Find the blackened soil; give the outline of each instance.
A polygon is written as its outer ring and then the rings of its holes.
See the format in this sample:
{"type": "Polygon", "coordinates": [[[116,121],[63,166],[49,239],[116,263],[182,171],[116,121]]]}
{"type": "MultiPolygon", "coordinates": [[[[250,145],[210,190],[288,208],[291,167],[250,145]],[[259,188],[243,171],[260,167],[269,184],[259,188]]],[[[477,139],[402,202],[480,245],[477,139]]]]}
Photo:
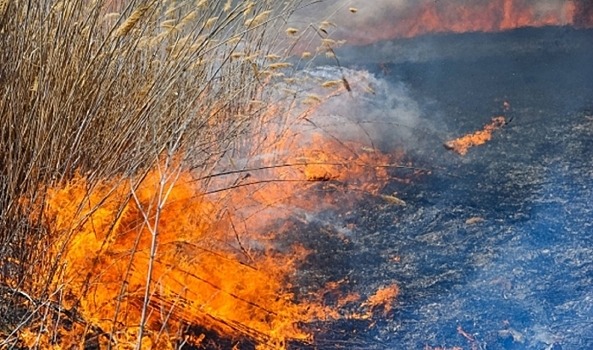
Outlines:
{"type": "Polygon", "coordinates": [[[593,349],[593,32],[559,28],[521,30],[500,34],[469,34],[418,39],[417,45],[433,45],[431,54],[423,59],[398,51],[414,45],[413,40],[395,47],[391,61],[385,47],[375,53],[367,47],[363,56],[342,59],[359,68],[365,68],[390,81],[404,83],[422,107],[426,130],[418,130],[418,137],[424,141],[407,151],[415,166],[432,169],[430,174],[418,176],[411,185],[394,181],[383,191],[387,194],[395,193],[408,204],[404,207],[388,204],[378,198],[367,198],[353,211],[334,217],[322,217],[308,227],[303,239],[320,253],[307,263],[307,278],[346,279],[350,289],[364,296],[385,285],[396,283],[402,288],[395,311],[367,322],[345,320],[317,326],[317,349],[421,349],[434,347],[473,349],[593,349]],[[496,133],[489,144],[473,148],[463,157],[442,147],[444,141],[479,129],[497,114],[513,120],[496,133]],[[339,240],[320,232],[333,232],[343,237],[339,240]],[[510,111],[503,108],[503,101],[510,103],[510,111]]]}

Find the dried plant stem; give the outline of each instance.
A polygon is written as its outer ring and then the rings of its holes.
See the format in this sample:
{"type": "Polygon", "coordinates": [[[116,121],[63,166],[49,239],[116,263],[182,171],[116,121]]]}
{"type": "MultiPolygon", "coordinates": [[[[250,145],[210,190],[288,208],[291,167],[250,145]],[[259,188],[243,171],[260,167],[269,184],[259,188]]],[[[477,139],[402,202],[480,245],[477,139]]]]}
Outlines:
{"type": "Polygon", "coordinates": [[[63,310],[78,309],[93,327],[100,323],[114,344],[131,317],[141,325],[134,347],[140,348],[143,337],[149,335],[150,303],[155,297],[154,269],[161,237],[161,213],[181,170],[191,171],[206,186],[222,157],[235,147],[239,137],[259,123],[266,106],[276,102],[276,91],[266,91],[266,80],[258,74],[267,68],[278,70],[290,67],[275,47],[283,47],[284,18],[299,6],[300,1],[213,1],[209,2],[137,0],[121,1],[80,1],[46,0],[20,3],[9,0],[0,0],[0,110],[3,124],[0,133],[0,266],[11,273],[0,277],[0,283],[18,287],[23,294],[5,302],[15,305],[26,295],[39,303],[28,308],[29,313],[22,323],[16,321],[4,345],[37,318],[59,321],[47,326],[50,342],[60,343],[60,322],[64,320],[63,310]],[[84,313],[84,301],[89,301],[107,270],[96,271],[109,254],[118,231],[129,214],[130,203],[136,204],[143,217],[141,230],[151,234],[142,298],[135,296],[140,313],[130,316],[126,313],[132,297],[127,286],[141,250],[141,232],[127,242],[130,255],[120,254],[123,280],[115,289],[111,313],[98,321],[84,313]],[[75,271],[68,255],[74,245],[80,244],[82,229],[88,226],[98,243],[84,261],[88,263],[88,271],[75,271]],[[59,188],[72,190],[82,183],[83,194],[63,218],[49,210],[66,204],[50,202],[59,188]],[[153,203],[147,204],[139,196],[143,175],[157,167],[162,171],[153,203]],[[122,200],[104,225],[102,211],[112,203],[114,197],[122,200]],[[60,308],[43,309],[38,304],[60,302],[60,308]],[[240,50],[250,59],[238,59],[231,55],[240,50]],[[255,100],[263,102],[256,110],[250,103],[255,100]],[[53,319],[52,312],[63,315],[53,319]]]}
{"type": "Polygon", "coordinates": [[[147,5],[143,5],[134,11],[119,28],[115,31],[115,37],[122,37],[128,34],[135,25],[142,19],[145,14],[151,7],[147,5]]]}

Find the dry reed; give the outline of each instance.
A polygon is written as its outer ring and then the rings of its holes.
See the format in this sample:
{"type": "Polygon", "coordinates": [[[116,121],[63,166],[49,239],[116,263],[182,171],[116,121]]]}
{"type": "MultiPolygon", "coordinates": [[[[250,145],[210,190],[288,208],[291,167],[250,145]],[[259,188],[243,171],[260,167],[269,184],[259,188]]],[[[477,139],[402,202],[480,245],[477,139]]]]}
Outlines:
{"type": "Polygon", "coordinates": [[[116,37],[121,37],[127,35],[134,26],[141,20],[144,15],[151,7],[144,5],[134,11],[119,28],[116,29],[115,34],[116,37]]]}
{"type": "MultiPolygon", "coordinates": [[[[50,254],[48,246],[70,232],[51,232],[41,211],[47,188],[65,183],[77,176],[83,176],[88,180],[89,193],[105,179],[117,177],[133,181],[166,159],[181,155],[175,162],[176,166],[193,169],[199,178],[206,178],[220,158],[234,147],[237,139],[260,116],[248,101],[259,100],[269,104],[274,93],[267,93],[258,76],[258,67],[266,58],[257,52],[270,52],[284,44],[276,35],[283,31],[281,17],[290,14],[300,2],[249,1],[244,3],[175,1],[79,1],[39,0],[25,4],[0,0],[0,114],[3,124],[0,137],[0,303],[8,308],[14,305],[12,316],[0,311],[0,324],[14,326],[8,330],[0,329],[0,348],[18,345],[17,332],[44,317],[35,305],[51,305],[53,312],[62,308],[58,302],[62,287],[56,285],[63,264],[59,254],[50,254]],[[235,59],[241,51],[253,59],[235,59]],[[22,295],[32,296],[28,304],[22,302],[22,295]],[[13,292],[4,294],[4,287],[13,292]]],[[[86,330],[91,333],[93,325],[88,323],[86,330]]]]}

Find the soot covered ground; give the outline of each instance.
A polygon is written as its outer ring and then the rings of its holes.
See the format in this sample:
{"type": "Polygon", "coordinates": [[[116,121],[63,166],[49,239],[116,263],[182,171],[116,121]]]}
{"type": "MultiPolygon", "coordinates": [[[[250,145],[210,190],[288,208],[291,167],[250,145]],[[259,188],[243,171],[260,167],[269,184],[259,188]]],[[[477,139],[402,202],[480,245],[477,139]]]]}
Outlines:
{"type": "Polygon", "coordinates": [[[316,274],[347,279],[351,290],[368,295],[381,286],[396,282],[401,289],[396,309],[387,315],[368,322],[347,320],[318,326],[315,349],[426,349],[459,347],[465,349],[593,349],[593,32],[558,28],[522,30],[499,34],[469,34],[416,40],[440,43],[421,59],[414,60],[403,51],[414,43],[393,44],[392,60],[384,51],[366,49],[365,56],[342,60],[353,66],[365,68],[393,82],[403,82],[421,105],[426,123],[437,127],[418,130],[419,146],[407,152],[415,166],[432,169],[431,173],[415,178],[412,184],[390,183],[384,193],[396,192],[407,203],[405,207],[390,205],[378,199],[368,198],[354,210],[337,218],[321,216],[302,233],[304,241],[319,253],[312,256],[307,267],[312,280],[316,274]],[[473,148],[464,158],[445,149],[442,142],[479,129],[493,117],[501,114],[512,120],[485,145],[473,148]],[[340,232],[342,226],[349,227],[347,243],[323,232],[340,232]],[[503,111],[503,101],[510,102],[511,110],[503,111]]]}

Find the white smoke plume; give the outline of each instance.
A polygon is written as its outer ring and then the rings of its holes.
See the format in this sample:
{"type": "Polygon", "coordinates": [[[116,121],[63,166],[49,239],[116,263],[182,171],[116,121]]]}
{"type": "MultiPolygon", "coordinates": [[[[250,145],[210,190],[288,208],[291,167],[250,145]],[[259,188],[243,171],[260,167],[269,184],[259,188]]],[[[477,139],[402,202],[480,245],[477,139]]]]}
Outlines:
{"type": "Polygon", "coordinates": [[[309,118],[314,125],[308,126],[329,136],[345,141],[352,141],[385,150],[391,150],[401,147],[413,147],[417,143],[415,139],[419,127],[427,128],[427,123],[422,118],[421,106],[410,95],[404,84],[379,78],[365,70],[359,70],[324,66],[302,72],[304,84],[302,88],[313,94],[322,96],[328,94],[328,90],[322,87],[323,82],[346,80],[350,91],[343,91],[328,98],[315,111],[309,118]]]}

